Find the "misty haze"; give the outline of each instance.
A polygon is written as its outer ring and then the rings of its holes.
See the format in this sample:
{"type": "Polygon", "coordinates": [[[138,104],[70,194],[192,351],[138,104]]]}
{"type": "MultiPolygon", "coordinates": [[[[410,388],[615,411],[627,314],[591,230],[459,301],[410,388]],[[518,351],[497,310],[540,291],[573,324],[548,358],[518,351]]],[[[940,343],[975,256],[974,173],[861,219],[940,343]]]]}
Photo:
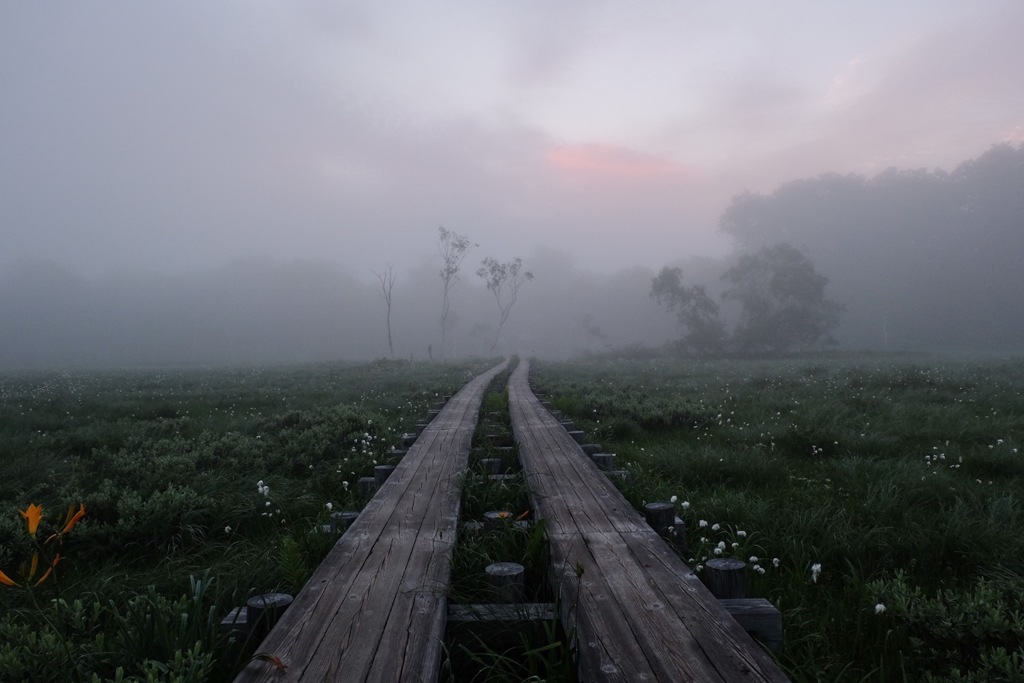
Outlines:
{"type": "MultiPolygon", "coordinates": [[[[966,7],[951,2],[927,7],[873,5],[827,10],[810,2],[746,8],[744,19],[708,9],[563,6],[556,8],[371,8],[320,4],[251,8],[236,17],[228,8],[188,2],[158,7],[5,7],[0,25],[0,146],[5,179],[0,190],[0,367],[7,369],[179,364],[246,364],[341,359],[465,357],[496,352],[562,358],[628,347],[688,352],[686,315],[652,296],[652,281],[665,268],[679,268],[679,287],[703,290],[724,336],[751,329],[725,275],[744,255],[785,244],[799,252],[825,284],[821,297],[842,312],[818,334],[773,349],[1013,351],[1019,349],[1024,156],[1019,80],[1021,6],[996,0],[966,7]],[[498,335],[499,308],[477,271],[484,259],[510,264],[517,257],[530,274],[498,335]],[[441,333],[442,285],[436,232],[441,226],[470,240],[441,333]],[[391,344],[376,274],[391,267],[391,344]]],[[[737,337],[719,349],[754,351],[737,337]]]]}

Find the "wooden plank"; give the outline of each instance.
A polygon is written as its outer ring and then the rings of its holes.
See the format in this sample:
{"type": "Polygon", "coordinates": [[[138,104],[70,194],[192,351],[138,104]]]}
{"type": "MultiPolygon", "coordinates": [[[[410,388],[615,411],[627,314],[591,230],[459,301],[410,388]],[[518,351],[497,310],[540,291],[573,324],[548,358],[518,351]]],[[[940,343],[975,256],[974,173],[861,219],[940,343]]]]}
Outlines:
{"type": "Polygon", "coordinates": [[[490,380],[505,367],[504,363],[475,378],[453,397],[424,431],[314,573],[285,614],[257,650],[280,657],[288,668],[283,672],[264,661],[251,661],[236,679],[236,683],[259,681],[437,681],[446,619],[446,598],[460,507],[459,475],[466,469],[470,444],[483,394],[490,380]]]}
{"type": "Polygon", "coordinates": [[[451,604],[448,608],[448,622],[506,622],[529,621],[549,621],[555,619],[555,605],[551,603],[483,603],[479,604],[451,604]]]}
{"type": "Polygon", "coordinates": [[[781,612],[769,601],[763,598],[733,598],[731,599],[719,599],[720,603],[743,628],[763,645],[772,651],[776,651],[781,647],[783,636],[783,625],[781,612]]]}
{"type": "Polygon", "coordinates": [[[527,385],[528,363],[522,362],[509,381],[510,407],[514,434],[536,514],[546,520],[552,559],[552,568],[565,630],[576,635],[581,681],[650,680],[749,681],[787,681],[775,662],[749,637],[656,532],[650,528],[553,416],[544,409],[527,385]]]}

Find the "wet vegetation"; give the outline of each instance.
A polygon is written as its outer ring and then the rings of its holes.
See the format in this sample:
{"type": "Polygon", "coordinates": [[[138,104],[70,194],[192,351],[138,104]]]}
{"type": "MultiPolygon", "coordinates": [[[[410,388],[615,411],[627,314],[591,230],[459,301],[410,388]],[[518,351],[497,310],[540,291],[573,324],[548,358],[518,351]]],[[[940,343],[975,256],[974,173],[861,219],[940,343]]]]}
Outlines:
{"type": "Polygon", "coordinates": [[[14,585],[0,585],[0,680],[175,680],[226,680],[244,663],[254,644],[234,643],[219,631],[220,618],[252,594],[298,590],[337,539],[330,512],[361,509],[367,497],[356,485],[437,402],[488,366],[487,362],[436,364],[383,361],[369,364],[326,364],[284,368],[7,375],[0,379],[0,568],[14,585]],[[41,540],[60,530],[66,506],[84,504],[87,514],[61,539],[61,558],[51,576],[38,580],[53,556],[32,559],[41,540]],[[43,505],[36,529],[17,513],[32,504],[43,505]]]}
{"type": "Polygon", "coordinates": [[[767,597],[784,613],[785,639],[779,660],[794,681],[927,680],[1020,680],[1024,673],[1023,575],[1018,562],[1024,550],[1024,363],[1019,360],[977,360],[919,356],[837,356],[773,361],[681,361],[647,360],[534,364],[535,381],[563,411],[634,473],[624,492],[637,507],[648,501],[674,501],[688,528],[689,550],[684,558],[699,574],[704,560],[717,554],[738,556],[748,563],[752,596],[767,597]]]}

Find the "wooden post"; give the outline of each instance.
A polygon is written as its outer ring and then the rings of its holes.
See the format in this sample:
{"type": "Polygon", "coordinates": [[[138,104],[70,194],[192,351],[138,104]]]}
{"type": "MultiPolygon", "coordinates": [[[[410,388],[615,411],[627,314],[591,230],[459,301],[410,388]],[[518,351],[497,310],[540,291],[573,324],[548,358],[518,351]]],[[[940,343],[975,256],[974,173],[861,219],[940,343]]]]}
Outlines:
{"type": "Polygon", "coordinates": [[[614,468],[615,454],[605,453],[595,453],[590,456],[592,460],[600,470],[608,472],[614,468]]]}
{"type": "Polygon", "coordinates": [[[463,530],[466,534],[475,535],[484,530],[484,523],[479,521],[471,520],[467,521],[463,524],[463,530]]]}
{"type": "Polygon", "coordinates": [[[488,582],[494,591],[493,601],[497,603],[523,602],[525,591],[525,568],[521,564],[510,562],[502,562],[488,565],[485,570],[488,582]]]}
{"type": "Polygon", "coordinates": [[[395,469],[395,466],[391,465],[376,465],[374,468],[374,479],[377,488],[381,487],[395,469]]]}
{"type": "Polygon", "coordinates": [[[484,513],[485,522],[487,526],[493,528],[505,523],[510,523],[513,519],[513,514],[509,511],[501,510],[503,511],[489,511],[484,513]]]}
{"type": "Polygon", "coordinates": [[[334,532],[340,534],[345,532],[348,528],[359,516],[359,512],[353,511],[342,511],[330,513],[333,526],[334,532]]]}
{"type": "Polygon", "coordinates": [[[712,558],[705,563],[705,583],[714,596],[721,599],[738,599],[747,597],[747,584],[745,571],[746,563],[738,558],[712,558]]]}
{"type": "Polygon", "coordinates": [[[657,533],[664,535],[674,528],[675,516],[675,506],[671,503],[655,502],[653,503],[647,503],[644,507],[644,514],[647,522],[657,533]]]}
{"type": "Polygon", "coordinates": [[[418,434],[408,433],[403,433],[400,439],[401,448],[406,449],[410,448],[415,442],[417,438],[418,434]]]}
{"type": "Polygon", "coordinates": [[[292,596],[284,593],[268,593],[248,598],[246,605],[246,623],[255,642],[259,643],[263,640],[293,600],[292,596]]]}
{"type": "Polygon", "coordinates": [[[601,444],[584,443],[586,444],[581,444],[581,449],[589,456],[603,451],[601,444]]]}
{"type": "Polygon", "coordinates": [[[360,477],[357,482],[357,490],[360,495],[368,498],[372,496],[377,489],[377,485],[375,477],[360,477]]]}
{"type": "Polygon", "coordinates": [[[573,430],[568,432],[569,436],[578,444],[582,444],[586,438],[585,433],[581,430],[573,430]]]}

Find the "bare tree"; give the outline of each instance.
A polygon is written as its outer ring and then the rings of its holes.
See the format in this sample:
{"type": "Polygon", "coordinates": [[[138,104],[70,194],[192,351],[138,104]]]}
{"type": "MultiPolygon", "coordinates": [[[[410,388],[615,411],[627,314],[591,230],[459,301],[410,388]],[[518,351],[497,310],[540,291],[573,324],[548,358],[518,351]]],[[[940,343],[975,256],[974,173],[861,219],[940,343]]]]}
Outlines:
{"type": "Polygon", "coordinates": [[[387,314],[386,318],[388,343],[390,355],[394,356],[391,322],[392,300],[392,292],[395,279],[394,267],[390,264],[387,264],[384,270],[380,273],[372,271],[379,281],[381,289],[380,294],[386,305],[387,314]]]}
{"type": "Polygon", "coordinates": [[[444,360],[445,355],[447,324],[450,307],[450,294],[452,289],[459,280],[459,270],[468,250],[472,245],[467,236],[450,231],[442,226],[439,228],[438,247],[443,263],[440,275],[443,282],[443,291],[442,310],[440,319],[441,333],[440,359],[444,360]]]}
{"type": "Polygon", "coordinates": [[[494,341],[490,349],[493,352],[497,346],[500,338],[501,331],[509,316],[511,310],[517,299],[519,290],[525,281],[532,280],[534,276],[531,272],[522,270],[522,261],[518,257],[506,263],[500,262],[488,256],[482,262],[482,267],[477,270],[477,275],[485,280],[487,287],[494,295],[499,311],[499,319],[494,341]]]}

